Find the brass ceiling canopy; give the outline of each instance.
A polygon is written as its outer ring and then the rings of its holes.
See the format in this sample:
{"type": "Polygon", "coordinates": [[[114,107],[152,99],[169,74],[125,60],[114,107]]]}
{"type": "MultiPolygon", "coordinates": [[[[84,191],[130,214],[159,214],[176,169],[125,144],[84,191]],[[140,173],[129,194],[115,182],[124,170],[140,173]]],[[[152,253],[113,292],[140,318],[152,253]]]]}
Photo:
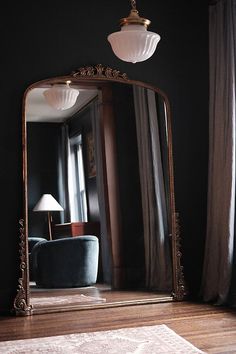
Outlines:
{"type": "Polygon", "coordinates": [[[146,27],[146,28],[150,25],[151,21],[145,18],[140,17],[138,12],[136,8],[136,3],[135,1],[131,1],[132,8],[128,17],[124,18],[121,19],[119,25],[120,23],[120,26],[128,25],[132,24],[133,25],[142,25],[146,27]]]}

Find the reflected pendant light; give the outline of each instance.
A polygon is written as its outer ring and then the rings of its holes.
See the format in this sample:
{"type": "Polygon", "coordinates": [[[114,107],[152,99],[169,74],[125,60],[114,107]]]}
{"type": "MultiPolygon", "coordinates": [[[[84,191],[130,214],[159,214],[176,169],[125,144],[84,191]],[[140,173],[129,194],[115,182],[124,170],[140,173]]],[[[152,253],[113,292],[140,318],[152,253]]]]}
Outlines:
{"type": "Polygon", "coordinates": [[[65,110],[71,108],[75,103],[80,92],[76,89],[74,89],[69,86],[70,82],[71,81],[67,81],[66,84],[56,84],[54,85],[43,93],[46,100],[49,105],[53,108],[57,110],[65,110]]]}
{"type": "Polygon", "coordinates": [[[140,17],[138,12],[136,8],[136,0],[131,0],[131,4],[132,8],[130,13],[128,17],[120,19],[121,31],[113,33],[108,36],[108,41],[110,42],[113,51],[118,58],[124,61],[134,63],[144,61],[151,57],[155,51],[157,45],[160,39],[159,35],[153,32],[148,31],[147,29],[151,22],[147,19],[140,17]]]}

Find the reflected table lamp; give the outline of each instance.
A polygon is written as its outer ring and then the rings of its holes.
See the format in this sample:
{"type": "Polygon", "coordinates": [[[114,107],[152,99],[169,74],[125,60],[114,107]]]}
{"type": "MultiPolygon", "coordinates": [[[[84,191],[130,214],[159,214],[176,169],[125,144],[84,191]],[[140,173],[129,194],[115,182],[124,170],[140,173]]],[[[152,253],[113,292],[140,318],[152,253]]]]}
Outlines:
{"type": "Polygon", "coordinates": [[[63,209],[61,206],[51,194],[43,194],[42,196],[33,209],[34,212],[47,212],[48,223],[49,235],[49,239],[52,240],[52,222],[51,211],[63,211],[63,209]]]}

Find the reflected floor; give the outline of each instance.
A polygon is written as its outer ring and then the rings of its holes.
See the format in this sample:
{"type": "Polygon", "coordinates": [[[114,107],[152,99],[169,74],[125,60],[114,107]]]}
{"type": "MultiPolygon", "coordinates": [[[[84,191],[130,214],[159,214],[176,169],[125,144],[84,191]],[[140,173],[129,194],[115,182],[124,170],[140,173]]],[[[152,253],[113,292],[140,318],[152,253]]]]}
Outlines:
{"type": "Polygon", "coordinates": [[[46,312],[44,311],[51,312],[63,310],[90,308],[108,307],[125,306],[134,304],[155,303],[172,301],[172,297],[167,293],[158,293],[141,289],[139,290],[112,290],[110,286],[105,284],[97,284],[93,286],[79,288],[55,289],[49,289],[37,288],[32,281],[30,284],[30,296],[33,307],[35,313],[46,312]]]}

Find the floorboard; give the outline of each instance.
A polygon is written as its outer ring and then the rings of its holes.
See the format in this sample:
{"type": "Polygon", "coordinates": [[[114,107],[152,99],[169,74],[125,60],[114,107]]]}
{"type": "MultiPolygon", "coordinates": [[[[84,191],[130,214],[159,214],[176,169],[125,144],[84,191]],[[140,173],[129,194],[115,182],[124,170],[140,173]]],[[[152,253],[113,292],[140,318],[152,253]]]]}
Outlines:
{"type": "Polygon", "coordinates": [[[65,334],[105,330],[148,325],[166,324],[170,328],[200,349],[208,353],[226,354],[227,353],[236,353],[236,314],[235,310],[203,304],[192,303],[188,302],[172,302],[166,303],[109,308],[73,311],[62,313],[43,314],[26,317],[0,317],[0,341],[49,336],[65,334]]]}

